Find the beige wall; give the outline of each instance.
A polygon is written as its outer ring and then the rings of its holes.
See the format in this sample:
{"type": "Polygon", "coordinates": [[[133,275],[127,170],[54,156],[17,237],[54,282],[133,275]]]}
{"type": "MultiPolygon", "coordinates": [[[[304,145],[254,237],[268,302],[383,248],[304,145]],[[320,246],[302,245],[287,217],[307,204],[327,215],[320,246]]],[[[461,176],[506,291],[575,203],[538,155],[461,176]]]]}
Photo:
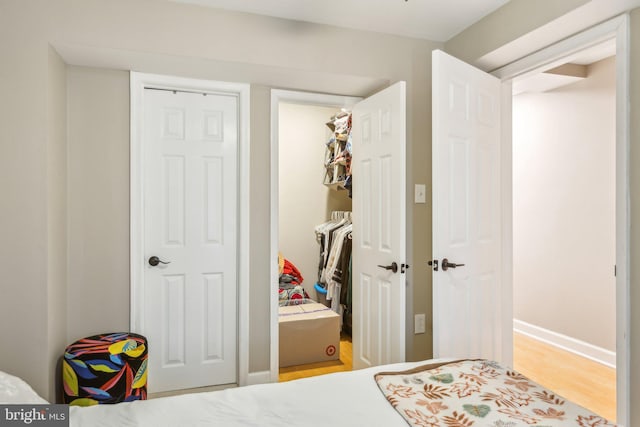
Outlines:
{"type": "MultiPolygon", "coordinates": [[[[47,300],[47,342],[46,349],[48,360],[48,372],[56,372],[56,375],[61,375],[61,369],[58,369],[58,363],[61,357],[60,348],[64,347],[67,340],[66,328],[67,310],[67,180],[66,172],[67,166],[67,98],[66,67],[59,55],[52,48],[48,48],[47,112],[47,196],[47,267],[48,273],[47,300]]],[[[51,381],[48,390],[50,397],[61,392],[55,381],[51,381]]]]}
{"type": "Polygon", "coordinates": [[[300,104],[280,103],[279,116],[279,251],[299,269],[304,279],[303,286],[312,299],[318,299],[313,285],[317,282],[319,245],[315,239],[314,227],[327,221],[334,210],[351,210],[351,201],[346,191],[333,191],[323,184],[326,144],[331,134],[329,128],[324,124],[340,109],[300,104]]]}
{"type": "Polygon", "coordinates": [[[36,385],[41,393],[48,394],[50,390],[50,361],[47,336],[48,306],[48,263],[47,140],[47,86],[49,57],[48,45],[42,42],[38,36],[5,21],[4,3],[0,7],[0,57],[4,58],[0,67],[0,91],[3,100],[0,104],[0,146],[2,150],[0,157],[0,204],[0,269],[3,273],[0,284],[0,369],[23,378],[36,385]],[[32,54],[24,55],[25,50],[32,54]]]}
{"type": "Polygon", "coordinates": [[[409,80],[407,86],[407,104],[408,109],[407,124],[408,133],[407,152],[407,191],[406,195],[407,205],[407,254],[408,262],[411,267],[408,271],[407,289],[406,352],[408,360],[419,360],[432,356],[433,335],[432,330],[432,280],[431,271],[426,264],[432,257],[432,233],[431,184],[431,137],[432,133],[431,122],[431,50],[442,49],[442,46],[433,46],[425,52],[421,47],[415,45],[411,63],[413,79],[409,80]],[[414,314],[426,313],[426,333],[414,336],[414,314]],[[414,204],[414,184],[427,184],[426,204],[414,204]]]}
{"type": "Polygon", "coordinates": [[[67,70],[68,100],[68,244],[69,269],[67,322],[68,326],[67,341],[72,342],[82,337],[108,332],[129,331],[129,115],[129,72],[70,66],[67,70]]]}
{"type": "Polygon", "coordinates": [[[272,265],[269,258],[271,236],[270,231],[270,163],[264,160],[270,158],[270,114],[266,113],[270,110],[271,95],[270,88],[253,84],[250,89],[251,126],[250,130],[251,146],[250,210],[257,213],[250,216],[250,255],[251,265],[250,278],[251,286],[249,330],[249,372],[256,372],[268,370],[270,361],[269,353],[270,335],[268,327],[269,319],[269,304],[264,302],[271,300],[271,286],[270,269],[272,265]]]}
{"type": "Polygon", "coordinates": [[[589,65],[587,79],[552,91],[520,94],[513,98],[513,153],[514,319],[577,339],[610,351],[616,352],[615,257],[615,118],[616,106],[615,57],[589,65]]]}

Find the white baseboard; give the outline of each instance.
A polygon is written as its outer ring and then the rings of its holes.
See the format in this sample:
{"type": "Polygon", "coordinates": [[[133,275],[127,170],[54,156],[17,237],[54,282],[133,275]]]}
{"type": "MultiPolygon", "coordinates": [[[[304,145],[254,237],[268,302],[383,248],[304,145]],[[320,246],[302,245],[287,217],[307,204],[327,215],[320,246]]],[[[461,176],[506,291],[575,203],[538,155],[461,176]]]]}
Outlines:
{"type": "Polygon", "coordinates": [[[270,371],[261,371],[257,372],[249,373],[247,379],[247,385],[262,384],[271,382],[270,380],[271,378],[270,371]]]}
{"type": "Polygon", "coordinates": [[[556,332],[516,319],[513,320],[514,331],[548,344],[562,349],[615,369],[616,365],[616,353],[611,351],[591,344],[556,332]]]}

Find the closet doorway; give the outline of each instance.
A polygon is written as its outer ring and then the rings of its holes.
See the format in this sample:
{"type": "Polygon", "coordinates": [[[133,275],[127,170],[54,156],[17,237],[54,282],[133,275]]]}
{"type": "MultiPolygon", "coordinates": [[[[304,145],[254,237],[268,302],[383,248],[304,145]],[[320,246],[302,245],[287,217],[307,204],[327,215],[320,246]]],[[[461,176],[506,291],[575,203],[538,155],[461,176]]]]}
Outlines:
{"type": "MultiPolygon", "coordinates": [[[[280,362],[279,321],[280,315],[278,292],[279,278],[280,228],[292,222],[280,219],[287,203],[286,196],[281,193],[280,182],[281,171],[289,179],[280,157],[280,106],[287,104],[328,107],[333,114],[320,120],[320,133],[325,133],[324,126],[330,117],[343,109],[353,112],[352,152],[353,190],[352,219],[353,224],[352,263],[353,365],[355,369],[389,363],[405,361],[406,296],[405,283],[406,267],[406,205],[405,200],[406,176],[406,82],[398,82],[359,102],[358,98],[276,90],[272,91],[271,126],[272,133],[271,168],[271,251],[271,324],[270,379],[277,382],[280,362]]],[[[324,182],[326,153],[317,159],[317,182],[324,182]]],[[[320,253],[314,226],[308,233],[308,239],[315,247],[316,264],[320,253]]],[[[317,270],[313,270],[308,278],[307,289],[317,281],[317,270]]],[[[328,133],[317,142],[325,152],[328,133]]],[[[322,204],[326,216],[335,209],[326,205],[326,199],[322,204]]],[[[306,190],[298,190],[300,195],[308,195],[306,190]]],[[[305,132],[297,129],[293,133],[305,132]]],[[[282,255],[294,257],[298,254],[282,255]]],[[[316,292],[314,286],[310,296],[316,292]]],[[[293,203],[291,210],[296,211],[293,203]]],[[[331,218],[326,217],[321,223],[331,218]]]]}
{"type": "MultiPolygon", "coordinates": [[[[299,271],[304,291],[309,298],[320,302],[325,296],[313,286],[318,282],[319,258],[319,246],[313,229],[331,218],[332,213],[352,210],[352,200],[349,196],[349,192],[342,187],[325,185],[323,161],[326,157],[326,144],[330,139],[331,131],[325,124],[332,116],[341,111],[340,108],[285,102],[281,102],[279,106],[279,218],[278,249],[283,258],[299,271]]],[[[292,294],[295,290],[293,286],[288,289],[293,296],[301,293],[292,294]]]]}
{"type": "MultiPolygon", "coordinates": [[[[272,266],[271,283],[278,285],[278,289],[272,288],[272,307],[295,302],[302,296],[321,303],[326,302],[326,294],[318,290],[320,245],[316,237],[315,229],[340,213],[352,211],[352,201],[346,189],[333,185],[325,185],[327,170],[324,164],[327,160],[328,144],[332,136],[332,131],[326,124],[334,116],[344,111],[349,113],[359,98],[285,91],[274,91],[272,98],[272,116],[277,116],[277,126],[272,144],[272,190],[275,194],[272,203],[277,209],[276,214],[272,214],[272,253],[279,259],[274,272],[272,266]],[[292,285],[280,285],[280,277],[283,267],[294,277],[292,285]],[[280,293],[289,295],[281,301],[280,293]]],[[[309,365],[320,367],[319,372],[329,372],[351,369],[351,354],[345,354],[351,349],[350,344],[345,342],[346,335],[342,334],[341,357],[346,363],[339,360],[309,365]]],[[[280,347],[280,341],[289,339],[278,335],[278,340],[272,346],[272,377],[275,363],[275,377],[271,381],[278,381],[280,350],[274,355],[273,350],[280,347]]],[[[283,343],[291,351],[295,351],[295,343],[283,343]]],[[[278,330],[277,315],[271,331],[278,330]]]]}

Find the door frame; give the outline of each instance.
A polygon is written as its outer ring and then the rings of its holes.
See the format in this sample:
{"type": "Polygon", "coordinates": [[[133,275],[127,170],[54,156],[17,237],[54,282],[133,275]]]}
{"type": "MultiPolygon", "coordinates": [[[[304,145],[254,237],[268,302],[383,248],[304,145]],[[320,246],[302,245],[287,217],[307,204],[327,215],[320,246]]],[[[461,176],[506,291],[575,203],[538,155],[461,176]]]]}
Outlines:
{"type": "MultiPolygon", "coordinates": [[[[629,332],[630,328],[630,201],[629,168],[630,133],[630,114],[629,81],[630,77],[629,22],[629,14],[624,14],[595,26],[573,36],[558,42],[496,70],[491,73],[503,81],[503,101],[511,105],[511,79],[539,72],[543,68],[547,68],[559,65],[570,55],[608,40],[616,39],[616,242],[616,354],[617,424],[627,425],[630,418],[630,352],[629,332]]],[[[508,155],[503,171],[508,173],[502,188],[512,192],[512,159],[511,108],[508,108],[508,117],[503,129],[503,142],[508,155]]],[[[509,214],[508,234],[504,238],[511,248],[513,239],[511,206],[506,204],[512,202],[510,197],[503,207],[509,214]]],[[[512,251],[508,255],[511,270],[512,251]]]]}
{"type": "Polygon", "coordinates": [[[279,106],[280,102],[286,102],[305,105],[340,108],[350,108],[363,98],[357,97],[275,89],[271,89],[271,121],[270,162],[271,167],[270,182],[270,227],[271,233],[269,259],[274,261],[270,263],[270,342],[270,382],[277,382],[279,374],[279,335],[278,312],[279,303],[278,290],[279,274],[277,260],[279,248],[279,106]]]}
{"type": "Polygon", "coordinates": [[[131,71],[130,76],[131,117],[130,122],[130,236],[130,326],[132,332],[142,331],[144,327],[144,261],[145,256],[144,249],[144,168],[143,143],[144,105],[144,89],[150,87],[159,89],[230,94],[238,98],[238,199],[237,213],[239,218],[238,229],[237,265],[238,271],[237,319],[238,323],[237,348],[238,386],[247,385],[249,370],[249,308],[247,303],[242,303],[249,300],[249,270],[250,266],[249,251],[249,181],[250,161],[249,153],[249,102],[250,86],[246,84],[223,82],[135,72],[131,71]]]}

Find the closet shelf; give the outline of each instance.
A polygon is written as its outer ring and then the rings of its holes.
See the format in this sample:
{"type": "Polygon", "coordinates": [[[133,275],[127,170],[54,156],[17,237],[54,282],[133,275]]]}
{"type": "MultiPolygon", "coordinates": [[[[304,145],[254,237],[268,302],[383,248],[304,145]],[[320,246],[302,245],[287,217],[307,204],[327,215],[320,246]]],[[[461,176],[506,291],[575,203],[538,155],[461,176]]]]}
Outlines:
{"type": "Polygon", "coordinates": [[[325,124],[330,129],[332,133],[326,145],[324,162],[325,172],[323,182],[329,189],[336,190],[348,190],[351,198],[351,188],[345,188],[345,176],[350,175],[351,157],[351,146],[349,140],[352,125],[350,112],[343,110],[331,117],[330,121],[325,124]]]}

